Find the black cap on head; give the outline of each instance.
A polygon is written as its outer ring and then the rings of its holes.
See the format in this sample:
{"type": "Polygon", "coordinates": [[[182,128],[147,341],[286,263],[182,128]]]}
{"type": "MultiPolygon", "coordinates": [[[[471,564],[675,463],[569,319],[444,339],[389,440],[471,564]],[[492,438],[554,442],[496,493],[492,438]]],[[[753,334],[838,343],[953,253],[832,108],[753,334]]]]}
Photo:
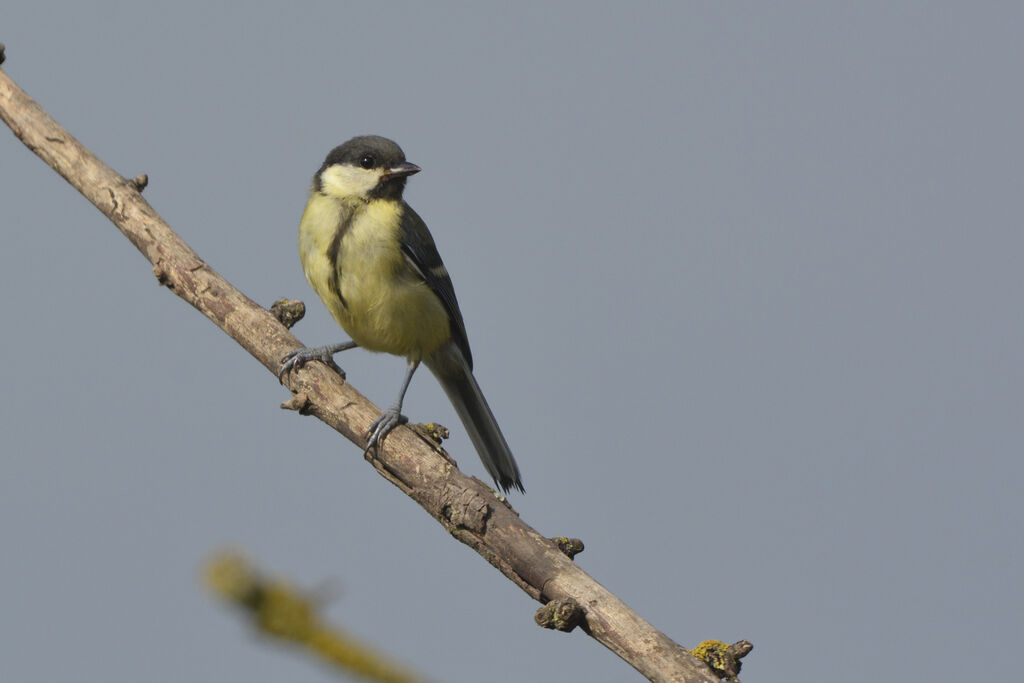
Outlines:
{"type": "Polygon", "coordinates": [[[371,135],[355,137],[335,148],[328,154],[324,163],[324,167],[336,164],[345,164],[367,168],[392,168],[405,161],[404,153],[397,143],[384,137],[371,135]]]}

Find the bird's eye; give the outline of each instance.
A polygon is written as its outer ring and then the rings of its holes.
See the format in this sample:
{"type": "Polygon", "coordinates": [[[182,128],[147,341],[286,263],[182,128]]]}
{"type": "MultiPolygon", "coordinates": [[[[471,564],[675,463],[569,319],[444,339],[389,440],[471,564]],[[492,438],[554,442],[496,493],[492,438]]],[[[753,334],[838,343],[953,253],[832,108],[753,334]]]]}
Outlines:
{"type": "Polygon", "coordinates": [[[371,169],[376,165],[374,157],[370,155],[364,155],[360,160],[360,164],[362,168],[367,169],[371,169]]]}

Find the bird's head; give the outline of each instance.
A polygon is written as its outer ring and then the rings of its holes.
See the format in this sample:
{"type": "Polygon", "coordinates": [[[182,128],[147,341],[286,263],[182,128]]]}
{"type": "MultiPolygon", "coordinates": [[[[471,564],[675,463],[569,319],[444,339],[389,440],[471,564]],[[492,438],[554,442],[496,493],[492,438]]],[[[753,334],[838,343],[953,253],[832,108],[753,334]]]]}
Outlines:
{"type": "Polygon", "coordinates": [[[335,148],[329,153],[314,179],[315,190],[322,194],[344,200],[401,199],[407,177],[421,171],[420,167],[406,161],[403,151],[394,141],[378,136],[358,136],[335,148]]]}

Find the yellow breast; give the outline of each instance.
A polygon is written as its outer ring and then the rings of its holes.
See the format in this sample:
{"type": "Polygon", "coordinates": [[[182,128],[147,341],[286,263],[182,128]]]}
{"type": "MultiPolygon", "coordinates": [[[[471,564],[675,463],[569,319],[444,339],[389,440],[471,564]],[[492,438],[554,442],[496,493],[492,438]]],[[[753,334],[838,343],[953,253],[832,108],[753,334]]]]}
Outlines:
{"type": "Polygon", "coordinates": [[[348,204],[333,197],[326,197],[315,192],[311,196],[300,224],[299,239],[300,255],[307,279],[341,327],[363,348],[418,359],[429,356],[450,338],[450,325],[446,311],[438,298],[406,262],[401,250],[400,229],[403,206],[401,202],[378,200],[348,204]],[[333,262],[329,257],[340,228],[342,232],[333,262]]]}

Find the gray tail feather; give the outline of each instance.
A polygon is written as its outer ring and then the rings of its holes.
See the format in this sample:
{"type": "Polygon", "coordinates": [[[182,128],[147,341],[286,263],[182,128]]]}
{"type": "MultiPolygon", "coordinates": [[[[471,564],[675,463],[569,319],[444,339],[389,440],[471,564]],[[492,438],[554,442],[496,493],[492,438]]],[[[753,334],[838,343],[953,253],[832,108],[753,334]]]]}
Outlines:
{"type": "Polygon", "coordinates": [[[454,344],[449,343],[424,362],[438,380],[456,411],[464,426],[486,469],[501,490],[507,493],[511,487],[525,493],[517,464],[505,439],[463,355],[454,344]]]}

